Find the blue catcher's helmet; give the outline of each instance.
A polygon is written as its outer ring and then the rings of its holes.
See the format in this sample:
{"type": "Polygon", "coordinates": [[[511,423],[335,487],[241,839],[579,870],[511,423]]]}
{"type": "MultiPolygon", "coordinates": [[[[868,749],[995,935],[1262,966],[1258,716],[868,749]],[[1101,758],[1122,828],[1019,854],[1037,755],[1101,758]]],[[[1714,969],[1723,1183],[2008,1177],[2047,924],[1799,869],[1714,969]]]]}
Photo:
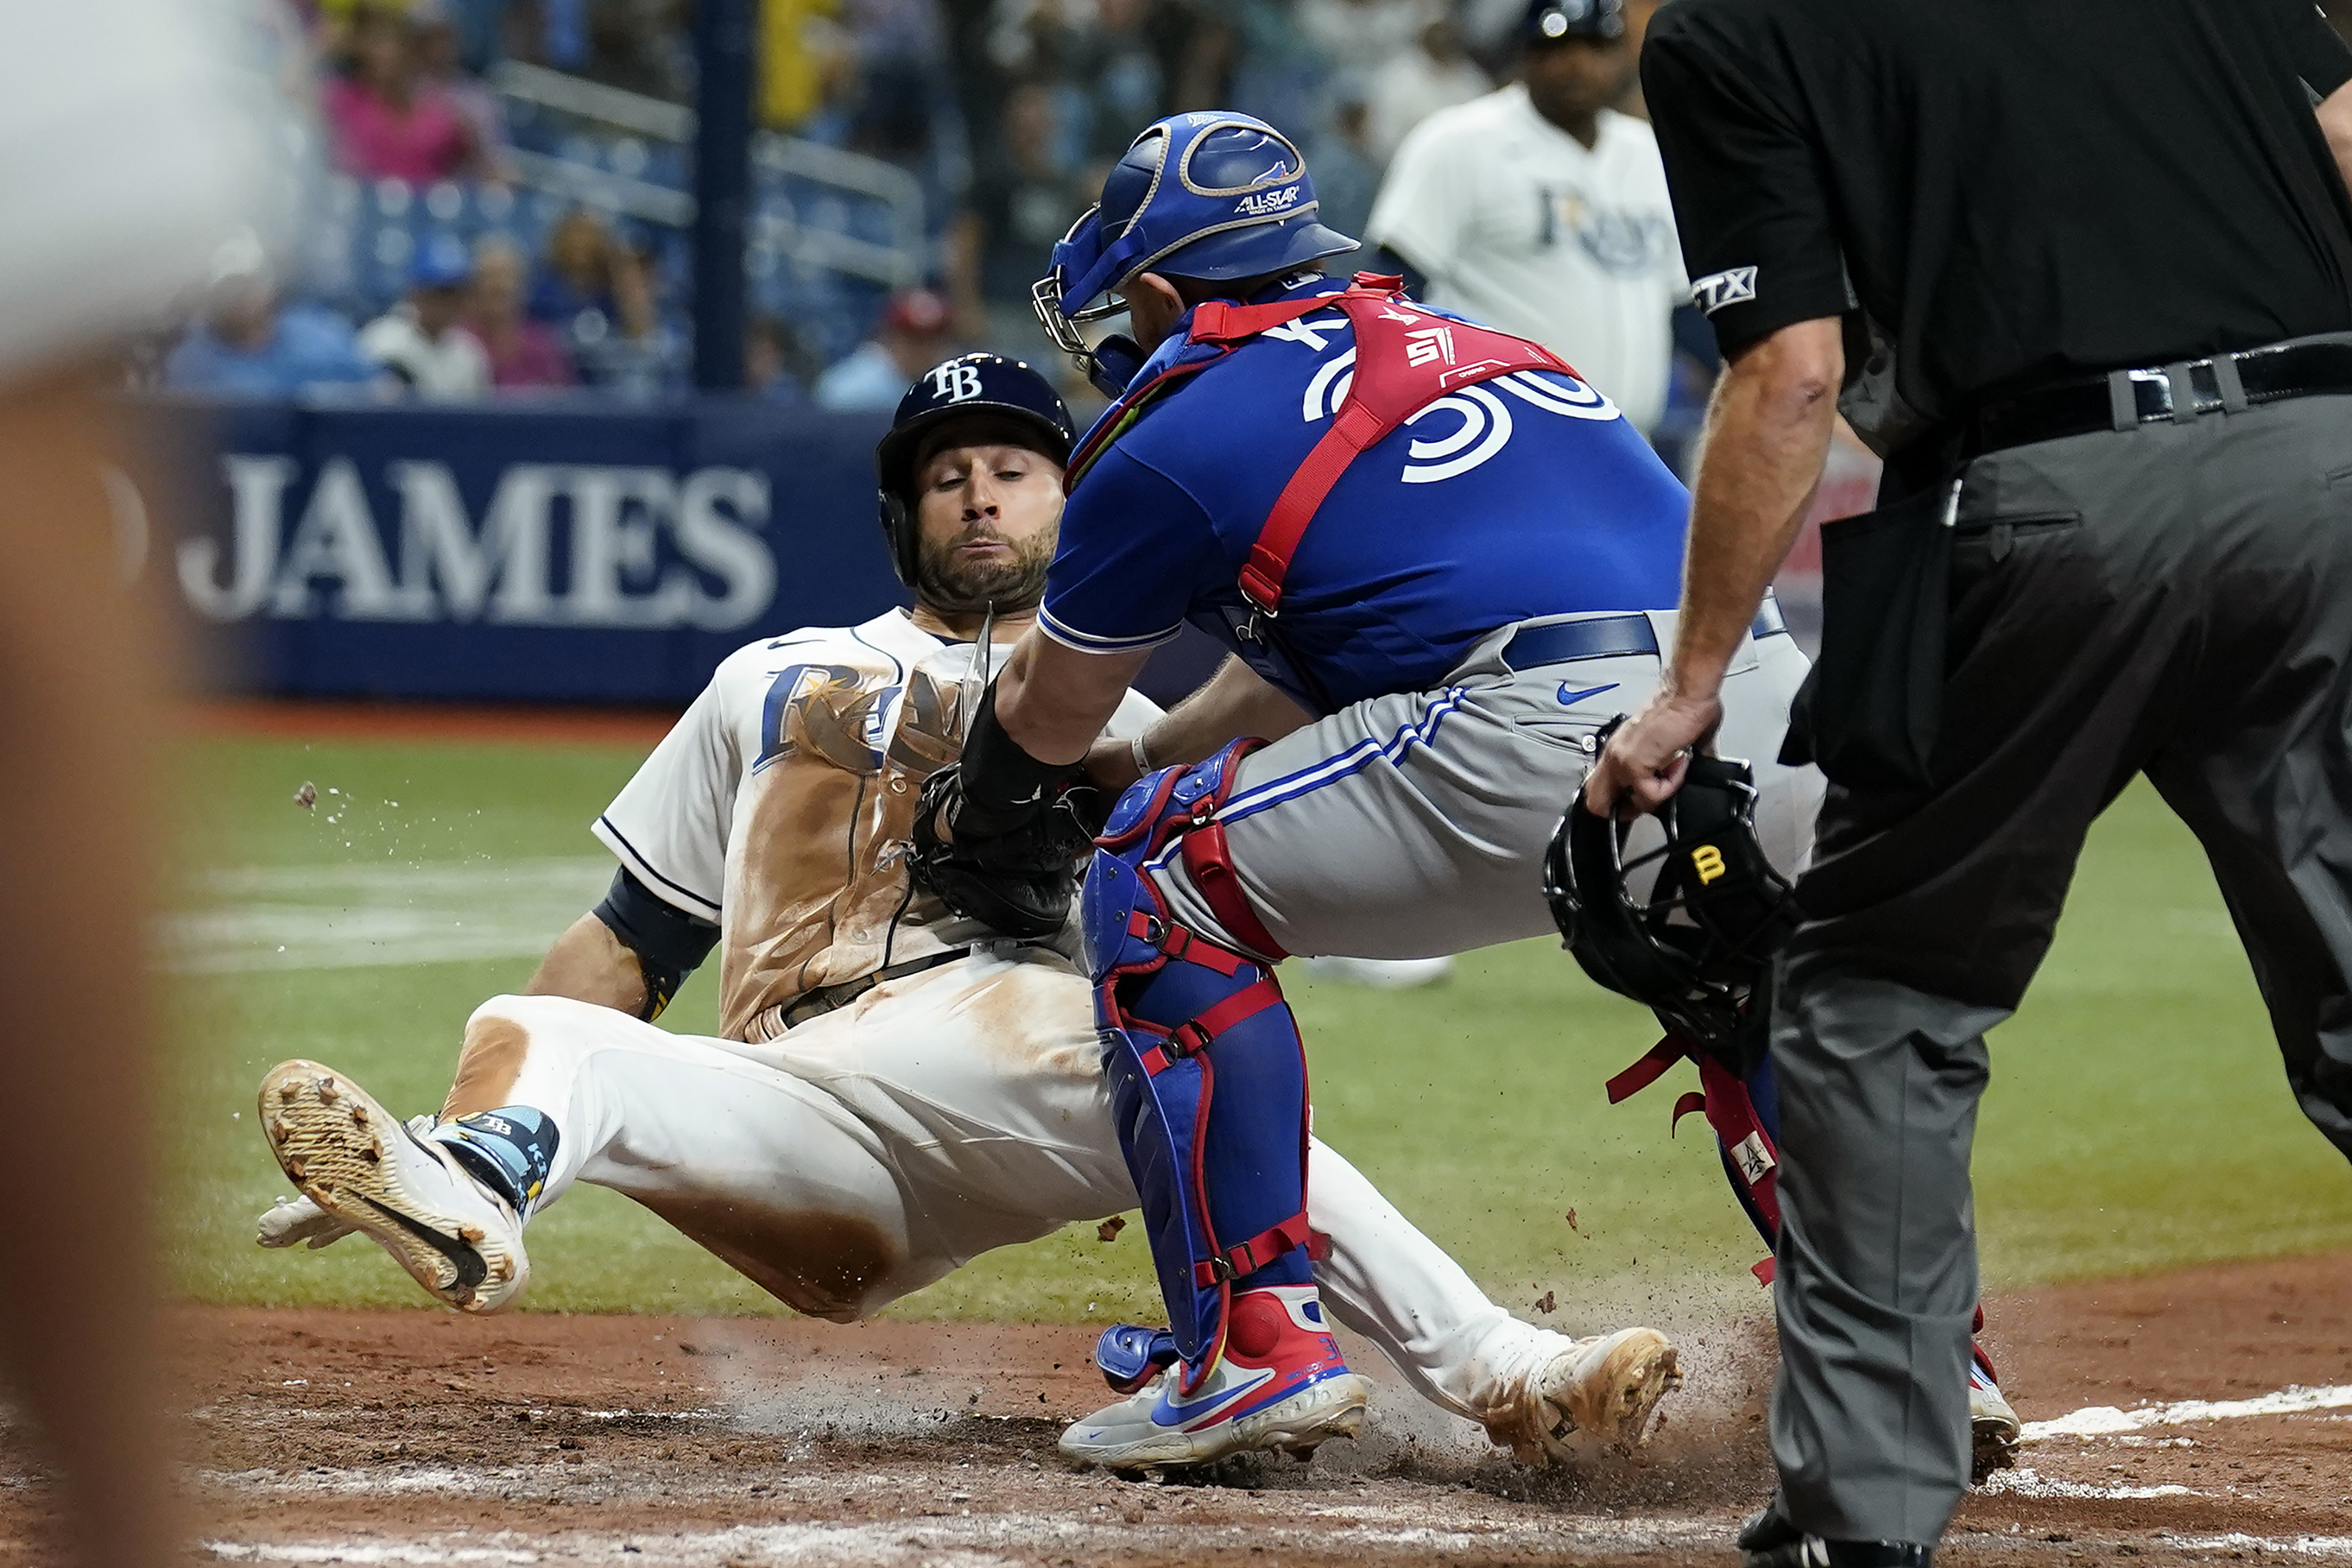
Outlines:
{"type": "Polygon", "coordinates": [[[880,518],[897,574],[910,587],[915,585],[918,541],[910,490],[923,436],[949,419],[975,415],[997,416],[1030,436],[1025,444],[1059,464],[1066,464],[1076,437],[1071,417],[1049,381],[1024,363],[987,353],[971,353],[944,361],[917,377],[898,404],[892,427],[878,442],[875,452],[880,518]]]}
{"type": "Polygon", "coordinates": [[[1094,302],[1145,270],[1197,279],[1233,280],[1276,273],[1356,247],[1356,241],[1321,224],[1305,158],[1295,144],[1266,122],[1239,113],[1212,110],[1170,115],[1141,132],[1106,179],[1100,200],[1054,248],[1050,271],[1033,289],[1034,308],[1051,340],[1077,361],[1098,387],[1116,398],[1141,361],[1132,343],[1118,338],[1090,348],[1078,326],[1118,314],[1122,307],[1094,302]]]}

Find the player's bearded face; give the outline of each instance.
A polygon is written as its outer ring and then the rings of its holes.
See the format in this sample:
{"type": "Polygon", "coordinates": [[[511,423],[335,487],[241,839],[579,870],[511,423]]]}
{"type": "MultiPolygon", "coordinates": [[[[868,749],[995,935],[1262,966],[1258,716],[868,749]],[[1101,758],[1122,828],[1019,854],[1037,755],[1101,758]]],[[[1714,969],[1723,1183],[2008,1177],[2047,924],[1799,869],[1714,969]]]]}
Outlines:
{"type": "Polygon", "coordinates": [[[1042,601],[1045,574],[1055,552],[1062,501],[1059,466],[1023,447],[976,447],[948,449],[933,455],[919,473],[919,540],[916,587],[921,600],[948,614],[975,614],[992,605],[999,613],[1029,609],[1042,601]]]}

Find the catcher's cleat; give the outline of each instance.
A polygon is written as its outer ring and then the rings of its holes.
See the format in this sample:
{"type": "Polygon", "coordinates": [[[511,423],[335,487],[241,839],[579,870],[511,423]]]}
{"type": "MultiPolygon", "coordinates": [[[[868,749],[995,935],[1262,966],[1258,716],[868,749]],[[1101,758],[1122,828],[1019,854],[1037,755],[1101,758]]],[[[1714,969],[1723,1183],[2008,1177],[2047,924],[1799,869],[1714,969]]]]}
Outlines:
{"type": "Polygon", "coordinates": [[[272,1069],[262,1081],[258,1107],[261,1124],[280,1166],[326,1220],[363,1232],[381,1246],[431,1293],[455,1307],[475,1313],[495,1312],[524,1288],[529,1266],[515,1211],[471,1175],[446,1147],[414,1133],[357,1086],[318,1063],[295,1059],[272,1069]]]}
{"type": "Polygon", "coordinates": [[[1980,1485],[1996,1470],[2014,1467],[2021,1436],[2021,1422],[2000,1389],[1995,1370],[1980,1345],[1974,1345],[1969,1382],[1971,1441],[1971,1485],[1980,1485]]]}
{"type": "Polygon", "coordinates": [[[1538,1465],[1571,1457],[1580,1449],[1571,1440],[1580,1436],[1587,1453],[1594,1444],[1629,1452],[1643,1443],[1654,1414],[1664,1396],[1682,1384],[1677,1351],[1664,1335],[1652,1329],[1637,1327],[1576,1342],[1523,1374],[1514,1397],[1486,1424],[1490,1438],[1524,1463],[1538,1465]]]}
{"type": "Polygon", "coordinates": [[[1328,1438],[1354,1436],[1361,1426],[1370,1384],[1346,1367],[1312,1287],[1270,1287],[1236,1292],[1232,1301],[1225,1352],[1203,1384],[1187,1396],[1180,1392],[1184,1368],[1178,1364],[1129,1397],[1067,1427],[1057,1444],[1064,1456],[1121,1471],[1193,1467],[1244,1452],[1282,1450],[1304,1458],[1328,1438]]]}

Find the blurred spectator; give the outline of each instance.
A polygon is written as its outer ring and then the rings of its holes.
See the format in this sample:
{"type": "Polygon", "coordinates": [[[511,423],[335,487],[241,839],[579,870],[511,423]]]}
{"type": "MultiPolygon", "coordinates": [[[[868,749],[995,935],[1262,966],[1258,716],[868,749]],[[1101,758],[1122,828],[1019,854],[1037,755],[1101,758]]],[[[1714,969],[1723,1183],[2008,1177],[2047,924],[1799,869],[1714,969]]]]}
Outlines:
{"type": "Polygon", "coordinates": [[[484,347],[488,359],[492,384],[501,389],[566,386],[576,381],[573,366],[553,330],[525,312],[529,267],[521,249],[501,236],[482,240],[476,249],[474,279],[467,326],[484,347]]]}
{"type": "Polygon", "coordinates": [[[357,342],[361,354],[384,370],[400,390],[431,401],[467,401],[486,395],[492,384],[491,363],[484,346],[462,323],[471,303],[472,261],[463,242],[453,235],[435,235],[418,248],[411,271],[411,287],[405,299],[361,331],[357,342]]]}
{"type": "Polygon", "coordinates": [[[166,361],[165,380],[171,389],[284,398],[315,386],[367,383],[378,374],[359,353],[348,321],[322,307],[299,303],[281,305],[258,240],[250,237],[225,249],[207,293],[205,313],[166,361]]]}
{"type": "Polygon", "coordinates": [[[332,128],[337,163],[347,172],[366,178],[395,178],[416,184],[481,174],[485,164],[473,126],[446,91],[424,76],[415,29],[404,13],[363,8],[354,16],[350,75],[329,78],[320,89],[320,104],[332,128]]]}
{"type": "Polygon", "coordinates": [[[590,79],[625,90],[674,101],[684,101],[688,93],[685,71],[688,8],[678,0],[584,0],[585,56],[576,69],[590,79]]]}
{"type": "Polygon", "coordinates": [[[893,295],[886,306],[877,335],[829,369],[815,382],[814,397],[818,406],[833,412],[893,411],[916,376],[948,355],[953,314],[946,300],[929,289],[908,289],[893,295]]]}
{"type": "Polygon", "coordinates": [[[1097,0],[1097,26],[1076,81],[1090,99],[1091,112],[1087,138],[1088,155],[1100,162],[1117,161],[1139,131],[1164,114],[1171,48],[1181,37],[1175,5],[1149,0],[1097,0]]]}
{"type": "Polygon", "coordinates": [[[800,405],[808,402],[813,356],[786,321],[776,316],[762,314],[751,316],[745,328],[744,359],[746,389],[782,405],[800,405]]]}
{"type": "Polygon", "coordinates": [[[1433,0],[1297,0],[1295,15],[1297,31],[1334,69],[1368,75],[1389,60],[1412,49],[1427,26],[1442,13],[1433,0]]]}
{"type": "Polygon", "coordinates": [[[1524,11],[1522,82],[1433,115],[1406,138],[1390,169],[1365,237],[1425,279],[1427,300],[1548,346],[1613,401],[1645,436],[1654,432],[1664,410],[1674,352],[1673,317],[1688,294],[1663,165],[1649,125],[1611,109],[1634,68],[1622,0],[1537,0],[1524,11]]]}
{"type": "Polygon", "coordinates": [[[575,321],[591,310],[608,320],[614,308],[612,286],[613,258],[617,247],[609,226],[600,216],[587,208],[576,207],[567,212],[548,232],[541,268],[530,288],[528,308],[532,317],[576,336],[575,321]]]}
{"type": "Polygon", "coordinates": [[[421,64],[421,78],[443,93],[466,121],[478,150],[479,178],[511,182],[504,113],[497,94],[483,81],[468,74],[463,59],[464,42],[457,0],[414,0],[409,11],[421,64]]]}
{"type": "Polygon", "coordinates": [[[968,207],[951,237],[950,252],[961,307],[983,312],[992,346],[1013,353],[1027,353],[1040,339],[1030,304],[1032,284],[1045,271],[1052,248],[1092,201],[1092,190],[1059,160],[1059,129],[1054,98],[1045,87],[1032,82],[1015,89],[1005,104],[1003,149],[975,176],[968,207]]]}
{"type": "Polygon", "coordinates": [[[852,67],[849,34],[837,23],[841,0],[760,0],[758,26],[759,74],[758,111],[761,123],[781,130],[797,129],[834,94],[840,75],[852,67]]]}
{"type": "Polygon", "coordinates": [[[583,383],[610,392],[625,401],[644,403],[685,386],[688,349],[683,335],[662,319],[659,308],[658,266],[650,247],[615,242],[609,249],[609,276],[614,307],[609,315],[592,309],[575,315],[569,345],[583,383]]]}
{"type": "Polygon", "coordinates": [[[1483,96],[1493,89],[1493,81],[1466,54],[1460,27],[1451,16],[1440,16],[1424,26],[1413,46],[1397,53],[1374,71],[1365,90],[1370,109],[1371,149],[1377,163],[1385,166],[1410,131],[1435,111],[1483,96]]]}

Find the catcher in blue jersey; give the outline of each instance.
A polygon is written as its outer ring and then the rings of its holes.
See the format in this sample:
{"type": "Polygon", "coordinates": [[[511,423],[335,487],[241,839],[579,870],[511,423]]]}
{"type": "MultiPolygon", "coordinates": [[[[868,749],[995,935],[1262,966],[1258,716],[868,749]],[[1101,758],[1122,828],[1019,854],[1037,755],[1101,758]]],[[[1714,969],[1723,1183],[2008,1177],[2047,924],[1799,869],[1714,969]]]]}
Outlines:
{"type": "MultiPolygon", "coordinates": [[[[1539,865],[1611,717],[1639,707],[1654,685],[1677,595],[1688,497],[1609,400],[1543,348],[1411,301],[1390,279],[1328,279],[1319,263],[1355,244],[1321,225],[1302,156],[1270,125],[1234,113],[1169,117],[1139,136],[1037,288],[1040,320],[1116,401],[1072,456],[1063,531],[1041,615],[981,704],[960,764],[932,780],[921,859],[946,879],[995,879],[1050,921],[1055,887],[1021,872],[1073,784],[1121,792],[1086,879],[1082,916],[1118,1132],[1141,1202],[1170,1323],[1108,1332],[1097,1357],[1124,1399],[1070,1428],[1064,1451],[1114,1466],[1198,1463],[1244,1449],[1302,1446],[1359,1419],[1366,1390],[1332,1342],[1309,1272],[1305,1195],[1306,1057],[1276,971],[1288,954],[1411,958],[1549,932],[1539,865]],[[1234,654],[1201,691],[1131,742],[1097,737],[1145,658],[1190,621],[1234,654]],[[1123,310],[1133,334],[1090,344],[1082,327],[1123,310]]],[[[1759,759],[1760,840],[1787,870],[1805,856],[1819,777],[1771,763],[1806,662],[1769,605],[1726,682],[1722,750],[1759,759]]],[[[1620,1336],[1609,1371],[1614,1424],[1635,1436],[1677,1373],[1672,1344],[1646,1329],[1620,1336]]]]}

